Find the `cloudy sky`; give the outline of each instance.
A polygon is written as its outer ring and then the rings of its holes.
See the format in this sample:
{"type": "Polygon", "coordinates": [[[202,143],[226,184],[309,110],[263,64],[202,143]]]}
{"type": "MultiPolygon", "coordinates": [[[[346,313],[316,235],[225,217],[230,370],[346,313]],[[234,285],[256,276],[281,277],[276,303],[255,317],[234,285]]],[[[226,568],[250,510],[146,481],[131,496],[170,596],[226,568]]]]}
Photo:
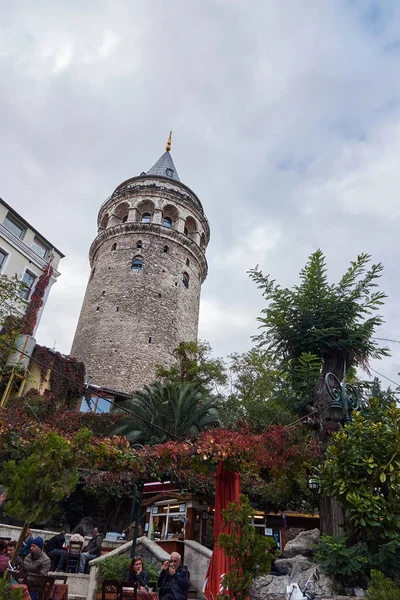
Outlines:
{"type": "MultiPolygon", "coordinates": [[[[387,0],[130,0],[1,1],[0,44],[1,196],[67,255],[60,265],[62,276],[53,288],[38,333],[38,342],[69,353],[88,276],[88,248],[96,233],[96,217],[99,206],[120,182],[148,170],[163,152],[169,129],[174,130],[172,154],[181,179],[201,198],[211,224],[211,242],[208,248],[209,275],[203,287],[199,336],[209,340],[218,356],[248,349],[257,327],[255,319],[263,305],[260,294],[245,272],[257,264],[285,285],[292,285],[310,253],[320,247],[326,254],[331,278],[336,279],[359,252],[367,252],[386,265],[381,287],[390,295],[385,310],[386,323],[379,335],[400,341],[399,268],[400,202],[400,2],[387,0]]],[[[399,381],[400,344],[392,344],[393,357],[373,365],[381,372],[399,381]]]]}

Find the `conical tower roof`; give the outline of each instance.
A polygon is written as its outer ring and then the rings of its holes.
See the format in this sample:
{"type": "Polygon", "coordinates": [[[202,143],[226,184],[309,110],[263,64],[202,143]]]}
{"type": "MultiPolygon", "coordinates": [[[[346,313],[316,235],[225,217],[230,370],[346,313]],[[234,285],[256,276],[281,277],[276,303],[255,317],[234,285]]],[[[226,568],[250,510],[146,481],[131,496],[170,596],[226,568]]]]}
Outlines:
{"type": "Polygon", "coordinates": [[[180,181],[177,171],[170,153],[171,147],[171,141],[172,132],[171,131],[167,144],[166,151],[151,168],[145,175],[153,175],[167,177],[180,181]]]}
{"type": "Polygon", "coordinates": [[[178,174],[171,155],[169,151],[166,151],[151,168],[146,174],[148,175],[152,175],[168,177],[175,180],[180,181],[178,174]]]}

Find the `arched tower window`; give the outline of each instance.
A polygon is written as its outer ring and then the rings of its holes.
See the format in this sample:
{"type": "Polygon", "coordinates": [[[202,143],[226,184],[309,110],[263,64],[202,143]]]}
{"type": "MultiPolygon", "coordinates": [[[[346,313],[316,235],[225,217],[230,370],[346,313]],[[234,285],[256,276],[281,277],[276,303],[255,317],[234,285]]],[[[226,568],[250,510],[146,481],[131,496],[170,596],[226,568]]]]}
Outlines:
{"type": "Polygon", "coordinates": [[[172,219],[169,217],[164,217],[163,220],[163,226],[168,228],[172,228],[172,219]]]}
{"type": "Polygon", "coordinates": [[[151,216],[151,214],[146,212],[147,213],[143,213],[141,220],[142,223],[151,223],[152,214],[151,216]]]}
{"type": "Polygon", "coordinates": [[[186,258],[186,265],[189,266],[190,264],[190,262],[189,258],[186,258]]]}
{"type": "Polygon", "coordinates": [[[175,223],[176,223],[179,218],[179,211],[174,205],[168,204],[163,207],[163,219],[162,221],[164,226],[168,228],[173,228],[175,223]]]}
{"type": "Polygon", "coordinates": [[[118,205],[114,211],[114,215],[123,223],[127,221],[128,219],[129,205],[127,202],[123,202],[118,205]]]}
{"type": "Polygon", "coordinates": [[[134,270],[138,271],[142,270],[143,264],[143,262],[142,257],[138,256],[133,259],[131,269],[134,270]]]}
{"type": "Polygon", "coordinates": [[[143,245],[141,240],[139,240],[136,245],[137,248],[142,248],[142,244],[143,245]]]}
{"type": "Polygon", "coordinates": [[[197,230],[197,224],[194,218],[189,216],[187,218],[185,222],[185,234],[189,236],[190,238],[197,230]]]}
{"type": "Polygon", "coordinates": [[[117,243],[114,243],[111,248],[112,251],[115,251],[117,248],[117,243]]]}
{"type": "Polygon", "coordinates": [[[188,290],[189,286],[189,274],[187,272],[183,272],[182,279],[183,284],[188,290]]]}
{"type": "Polygon", "coordinates": [[[109,219],[109,215],[107,214],[105,214],[102,218],[102,219],[100,223],[100,228],[103,229],[107,228],[108,223],[109,219]]]}

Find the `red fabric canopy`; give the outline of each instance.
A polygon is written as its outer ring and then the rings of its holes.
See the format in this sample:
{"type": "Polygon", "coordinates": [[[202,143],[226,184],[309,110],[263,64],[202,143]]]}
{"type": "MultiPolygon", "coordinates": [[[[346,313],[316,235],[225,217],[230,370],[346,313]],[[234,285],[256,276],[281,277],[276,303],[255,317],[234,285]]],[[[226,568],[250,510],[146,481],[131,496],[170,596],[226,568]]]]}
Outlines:
{"type": "Polygon", "coordinates": [[[240,485],[239,472],[225,470],[223,462],[220,462],[218,468],[216,482],[215,509],[214,518],[214,544],[213,553],[209,565],[203,590],[208,600],[216,600],[218,594],[222,592],[221,585],[221,579],[226,572],[231,561],[219,546],[217,542],[220,533],[228,533],[227,528],[223,528],[223,522],[222,511],[227,507],[229,503],[238,501],[240,494],[240,485]]]}

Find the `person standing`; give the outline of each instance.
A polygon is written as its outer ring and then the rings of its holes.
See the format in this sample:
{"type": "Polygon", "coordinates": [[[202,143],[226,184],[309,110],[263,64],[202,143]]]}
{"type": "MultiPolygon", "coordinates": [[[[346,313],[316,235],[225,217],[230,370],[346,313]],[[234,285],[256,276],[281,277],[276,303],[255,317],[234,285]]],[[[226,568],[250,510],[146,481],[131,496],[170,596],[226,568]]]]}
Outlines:
{"type": "Polygon", "coordinates": [[[84,550],[81,554],[79,573],[83,574],[84,573],[86,561],[90,561],[99,556],[101,552],[102,536],[96,527],[92,531],[92,536],[84,550]]]}
{"type": "Polygon", "coordinates": [[[162,566],[160,574],[158,579],[159,595],[160,600],[187,600],[190,578],[190,574],[186,566],[182,565],[181,560],[181,556],[178,552],[173,552],[170,557],[170,561],[165,561],[162,566]]]}
{"type": "Polygon", "coordinates": [[[65,542],[65,530],[54,536],[48,541],[47,546],[47,554],[50,559],[57,558],[56,571],[60,571],[64,570],[65,562],[67,553],[64,548],[65,542]]]}

